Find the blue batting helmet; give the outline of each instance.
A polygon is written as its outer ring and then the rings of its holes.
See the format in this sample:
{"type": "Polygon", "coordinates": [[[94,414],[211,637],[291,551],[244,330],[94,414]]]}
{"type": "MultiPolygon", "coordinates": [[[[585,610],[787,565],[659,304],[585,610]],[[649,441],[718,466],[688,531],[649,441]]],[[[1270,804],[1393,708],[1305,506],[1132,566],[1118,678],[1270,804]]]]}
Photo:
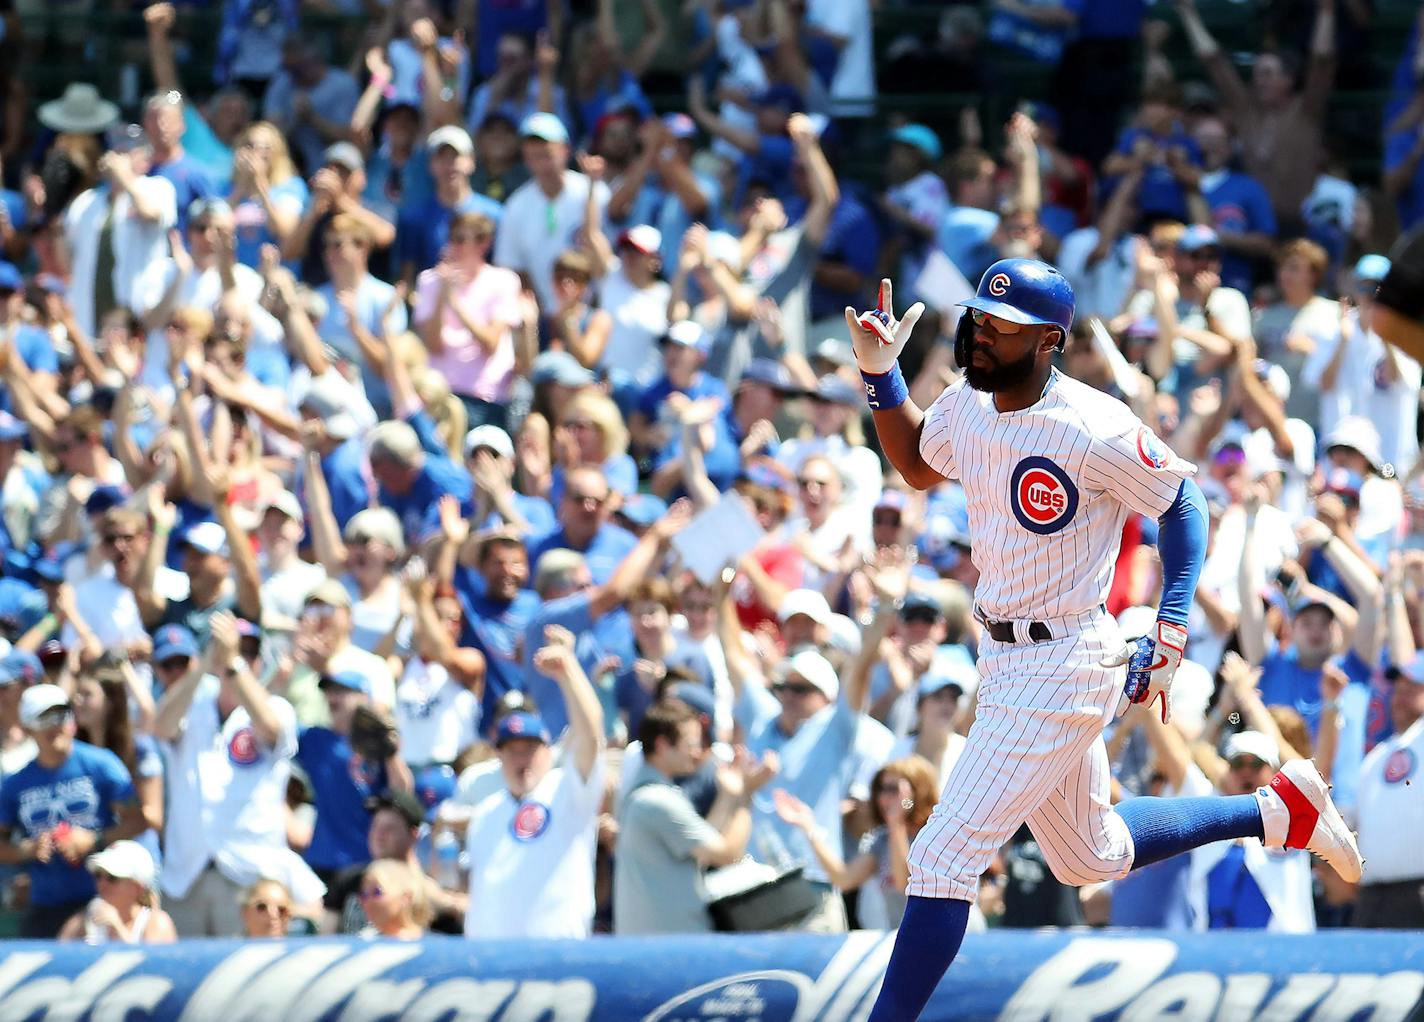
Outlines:
{"type": "Polygon", "coordinates": [[[1075,301],[1071,285],[1057,269],[1042,261],[1026,258],[1011,258],[998,261],[988,268],[981,279],[976,296],[959,304],[1008,321],[1024,325],[1050,325],[1060,327],[1065,336],[1071,327],[1075,301]]]}

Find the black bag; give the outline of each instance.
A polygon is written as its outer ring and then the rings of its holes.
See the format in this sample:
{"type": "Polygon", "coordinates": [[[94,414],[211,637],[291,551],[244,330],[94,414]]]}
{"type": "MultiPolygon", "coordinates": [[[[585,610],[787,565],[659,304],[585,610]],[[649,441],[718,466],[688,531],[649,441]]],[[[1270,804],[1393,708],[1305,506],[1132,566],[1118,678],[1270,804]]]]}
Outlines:
{"type": "Polygon", "coordinates": [[[800,923],[820,907],[823,896],[820,889],[805,878],[802,867],[796,866],[783,871],[775,877],[709,903],[708,908],[716,930],[727,932],[753,932],[779,930],[800,923]]]}

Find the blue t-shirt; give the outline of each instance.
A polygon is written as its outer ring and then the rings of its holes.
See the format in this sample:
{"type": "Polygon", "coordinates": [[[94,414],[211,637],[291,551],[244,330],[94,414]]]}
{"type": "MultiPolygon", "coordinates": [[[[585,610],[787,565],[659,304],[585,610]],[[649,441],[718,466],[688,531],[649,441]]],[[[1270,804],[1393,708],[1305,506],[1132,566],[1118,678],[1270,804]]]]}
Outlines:
{"type": "Polygon", "coordinates": [[[305,854],[306,861],[317,869],[335,870],[370,861],[367,837],[372,816],[365,808],[365,799],[385,791],[389,782],[384,764],[367,760],[355,754],[345,736],[325,727],[308,727],[300,735],[295,758],[309,777],[315,801],[316,817],[311,843],[305,854]]]}
{"type": "MultiPolygon", "coordinates": [[[[992,11],[987,30],[989,40],[1012,51],[1048,63],[1058,63],[1064,47],[1073,34],[1072,26],[1053,26],[1041,24],[996,6],[992,11]]],[[[1086,0],[1027,0],[1027,6],[1039,8],[1061,8],[1080,15],[1086,0]]]]}
{"type": "MultiPolygon", "coordinates": [[[[113,752],[75,740],[70,756],[56,769],[45,768],[36,759],[0,782],[0,826],[17,829],[24,838],[37,838],[64,823],[99,833],[117,823],[116,807],[136,803],[136,795],[129,772],[113,752]]],[[[32,862],[24,866],[31,879],[30,903],[39,906],[62,906],[94,897],[96,890],[93,878],[82,863],[73,867],[57,854],[47,863],[32,862]]]]}
{"type": "Polygon", "coordinates": [[[758,181],[767,184],[776,197],[784,202],[794,197],[791,176],[791,170],[794,158],[794,147],[789,138],[782,135],[761,135],[757,153],[746,156],[741,166],[740,180],[743,193],[750,182],[758,181]]]}
{"type": "MultiPolygon", "coordinates": [[[[1275,214],[1268,195],[1259,181],[1249,175],[1232,171],[1203,192],[1212,213],[1216,230],[1240,233],[1259,232],[1274,237],[1278,229],[1275,214]]],[[[1222,251],[1221,278],[1223,286],[1235,288],[1250,295],[1253,283],[1253,265],[1250,259],[1227,250],[1222,251]]]]}
{"type": "MultiPolygon", "coordinates": [[[[1402,230],[1407,231],[1424,221],[1424,161],[1416,167],[1414,176],[1395,199],[1402,230]]],[[[1386,135],[1384,150],[1384,169],[1386,173],[1393,171],[1408,160],[1417,139],[1417,128],[1386,135]]]]}
{"type": "Polygon", "coordinates": [[[465,625],[461,645],[479,649],[486,659],[486,680],[483,703],[483,720],[494,720],[497,701],[510,690],[524,691],[524,638],[527,625],[543,603],[532,590],[521,590],[512,601],[506,603],[491,599],[486,593],[483,580],[477,572],[464,565],[457,565],[453,583],[464,611],[465,625]]]}
{"type": "Polygon", "coordinates": [[[503,205],[480,193],[473,192],[456,207],[447,207],[433,194],[403,206],[398,219],[394,261],[398,271],[410,262],[417,273],[436,265],[448,240],[450,222],[456,213],[475,212],[486,214],[498,227],[503,211],[503,205]]]}
{"type": "MultiPolygon", "coordinates": [[[[866,206],[847,190],[842,190],[840,198],[832,211],[825,237],[819,248],[820,260],[844,264],[859,272],[867,283],[873,278],[880,250],[880,230],[866,206]]],[[[840,291],[818,282],[813,278],[810,293],[810,319],[819,320],[839,314],[848,306],[860,307],[866,297],[863,291],[840,291]]],[[[797,223],[803,218],[809,206],[807,199],[797,196],[785,204],[789,223],[797,223]]]]}
{"type": "Polygon", "coordinates": [[[364,448],[359,438],[353,437],[336,448],[321,460],[322,472],[329,492],[333,513],[339,527],[343,529],[353,516],[370,505],[370,493],[363,467],[365,459],[364,448]]]}
{"type": "MultiPolygon", "coordinates": [[[[742,463],[740,444],[745,437],[732,412],[731,402],[729,400],[723,413],[712,420],[714,437],[712,446],[704,456],[705,470],[709,479],[719,491],[725,491],[733,485],[741,471],[742,463]]],[[[655,456],[655,471],[682,459],[682,430],[674,429],[666,447],[655,456]]],[[[772,440],[761,452],[775,457],[779,446],[772,440]]]]}
{"type": "Polygon", "coordinates": [[[634,655],[631,622],[625,610],[619,608],[596,619],[592,618],[590,593],[583,591],[544,603],[535,611],[526,627],[523,645],[523,690],[533,698],[551,733],[556,736],[568,726],[568,711],[559,685],[535,669],[533,659],[535,653],[544,643],[544,628],[551,624],[560,625],[574,634],[576,656],[581,666],[595,686],[599,686],[598,667],[605,657],[615,656],[625,663],[631,663],[634,655]]]}
{"type": "Polygon", "coordinates": [[[780,702],[762,685],[747,684],[735,706],[735,718],[746,734],[746,747],[757,758],[774,749],[780,758],[780,770],[776,778],[752,799],[753,829],[749,851],[760,861],[773,861],[783,849],[793,861],[804,865],[807,878],[823,882],[828,880],[803,832],[785,822],[775,810],[773,790],[782,788],[811,807],[822,834],[839,835],[842,824],[842,801],[849,784],[856,759],[853,755],[861,716],[840,700],[804,722],[793,736],[787,736],[779,726],[780,702]]]}
{"type": "MultiPolygon", "coordinates": [[[[352,331],[347,315],[338,302],[334,286],[328,281],[315,289],[325,302],[325,314],[314,325],[319,338],[344,358],[360,367],[362,385],[367,399],[380,417],[391,418],[391,400],[389,388],[383,376],[364,357],[352,331]]],[[[408,318],[404,303],[393,303],[394,286],[368,273],[359,282],[354,291],[355,315],[365,329],[379,339],[388,328],[393,335],[406,331],[408,318]],[[381,320],[389,308],[390,312],[386,323],[381,320]]]]}
{"type": "MultiPolygon", "coordinates": [[[[614,694],[617,708],[626,718],[628,735],[636,735],[643,718],[654,700],[655,692],[651,692],[639,681],[631,661],[624,661],[615,677],[614,694]]],[[[713,669],[705,652],[698,646],[689,643],[680,645],[664,658],[658,658],[668,669],[675,666],[688,669],[696,675],[701,683],[706,686],[710,696],[714,683],[713,669]]]]}
{"type": "Polygon", "coordinates": [[[1192,915],[1188,894],[1191,854],[1184,853],[1134,870],[1113,884],[1109,925],[1116,927],[1145,928],[1184,931],[1192,929],[1192,915]]]}
{"type": "Polygon", "coordinates": [[[477,41],[474,52],[478,78],[483,79],[493,75],[497,67],[498,42],[501,36],[511,33],[530,38],[548,25],[548,0],[479,0],[477,41]]]}
{"type": "Polygon", "coordinates": [[[595,585],[602,585],[609,581],[618,565],[631,551],[638,541],[631,533],[612,523],[604,523],[595,533],[587,546],[582,549],[572,544],[562,526],[531,545],[529,552],[530,567],[535,569],[540,556],[547,551],[557,549],[569,549],[583,554],[595,585]]]}
{"type": "MultiPolygon", "coordinates": [[[[13,344],[15,349],[27,367],[33,372],[57,374],[59,369],[59,361],[48,333],[44,330],[31,324],[26,323],[18,326],[15,331],[13,344]]],[[[0,409],[14,414],[14,407],[8,387],[0,386],[0,409]]]]}
{"type": "Polygon", "coordinates": [[[636,113],[640,121],[653,115],[653,110],[636,77],[624,69],[617,72],[617,83],[613,89],[604,88],[601,79],[594,94],[586,100],[578,101],[577,109],[582,129],[591,135],[599,118],[612,109],[630,109],[636,113]]]}
{"type": "Polygon", "coordinates": [[[1146,0],[1087,0],[1081,5],[1077,33],[1079,39],[1122,39],[1135,40],[1140,35],[1146,9],[1146,0]]]}
{"type": "Polygon", "coordinates": [[[217,194],[214,183],[206,168],[201,162],[185,152],[179,159],[166,163],[154,165],[149,172],[150,176],[160,177],[170,182],[174,187],[176,198],[177,224],[180,231],[186,232],[190,204],[200,198],[207,198],[217,194]]]}
{"type": "MultiPolygon", "coordinates": [[[[1166,164],[1147,164],[1138,196],[1138,209],[1145,214],[1159,214],[1185,221],[1188,217],[1185,192],[1166,164]]],[[[1129,127],[1120,137],[1114,152],[1122,154],[1131,154],[1139,139],[1146,138],[1161,147],[1164,153],[1176,148],[1184,150],[1190,163],[1199,167],[1201,163],[1201,153],[1194,140],[1178,125],[1174,125],[1173,130],[1166,136],[1155,135],[1141,128],[1129,127]]],[[[1117,186],[1117,179],[1112,179],[1104,184],[1108,193],[1117,186]]]]}
{"type": "Polygon", "coordinates": [[[416,541],[437,530],[439,521],[438,502],[444,494],[453,494],[459,501],[462,516],[467,517],[473,513],[472,491],[473,483],[467,471],[445,456],[430,452],[427,434],[433,434],[436,425],[426,412],[420,411],[409,417],[408,421],[422,437],[422,443],[426,445],[426,456],[422,467],[410,489],[399,495],[380,487],[378,494],[380,504],[392,510],[401,521],[404,534],[409,540],[416,541]]]}
{"type": "MultiPolygon", "coordinates": [[[[541,497],[516,493],[511,496],[515,508],[528,524],[529,530],[526,538],[539,536],[551,532],[558,527],[554,510],[549,501],[541,497]]],[[[477,531],[483,531],[499,527],[504,521],[497,512],[492,510],[484,521],[478,525],[477,531]]]]}
{"type": "Polygon", "coordinates": [[[674,392],[683,393],[692,401],[707,397],[721,397],[724,403],[724,408],[730,406],[731,398],[725,383],[721,379],[699,370],[694,376],[691,385],[686,389],[674,387],[665,373],[652,381],[640,394],[636,403],[636,410],[651,422],[657,423],[667,400],[674,392]]]}
{"type": "MultiPolygon", "coordinates": [[[[260,264],[260,249],[266,244],[276,244],[276,237],[271,233],[265,209],[254,199],[249,198],[237,204],[234,210],[237,261],[256,269],[260,264]]],[[[281,205],[299,213],[305,209],[309,195],[307,185],[298,174],[280,183],[270,187],[269,193],[274,204],[281,205]]],[[[294,272],[299,268],[294,265],[290,265],[294,272]]]]}

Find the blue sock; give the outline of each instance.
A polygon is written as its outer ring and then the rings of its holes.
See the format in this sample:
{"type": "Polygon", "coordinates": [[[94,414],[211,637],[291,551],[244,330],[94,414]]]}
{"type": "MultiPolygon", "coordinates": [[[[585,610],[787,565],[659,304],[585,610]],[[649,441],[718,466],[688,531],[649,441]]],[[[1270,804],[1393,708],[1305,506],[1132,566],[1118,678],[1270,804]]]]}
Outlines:
{"type": "Polygon", "coordinates": [[[1263,822],[1255,795],[1174,798],[1144,797],[1133,798],[1118,804],[1114,809],[1126,823],[1134,841],[1135,853],[1132,869],[1160,861],[1199,846],[1223,840],[1246,837],[1263,838],[1263,822]]]}
{"type": "Polygon", "coordinates": [[[911,1022],[918,1018],[947,969],[957,955],[967,924],[970,906],[968,901],[909,896],[881,989],[867,1022],[911,1022]]]}

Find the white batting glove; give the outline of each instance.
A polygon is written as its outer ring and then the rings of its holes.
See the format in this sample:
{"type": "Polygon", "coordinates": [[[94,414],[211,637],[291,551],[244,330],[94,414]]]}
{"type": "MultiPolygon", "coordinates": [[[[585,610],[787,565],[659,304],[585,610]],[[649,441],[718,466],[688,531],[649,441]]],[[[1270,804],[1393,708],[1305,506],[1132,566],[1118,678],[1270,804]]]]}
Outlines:
{"type": "Polygon", "coordinates": [[[857,315],[852,308],[846,307],[845,316],[851,335],[856,360],[861,371],[868,374],[882,374],[890,371],[895,365],[925,307],[920,301],[906,310],[903,318],[896,320],[893,315],[891,282],[888,278],[881,281],[876,309],[857,315]]]}
{"type": "Polygon", "coordinates": [[[1128,666],[1127,677],[1119,707],[1119,715],[1130,704],[1139,703],[1151,705],[1159,696],[1162,700],[1161,717],[1163,724],[1170,722],[1170,689],[1176,671],[1183,657],[1187,636],[1186,630],[1179,625],[1158,620],[1152,634],[1127,642],[1119,652],[1106,657],[1100,662],[1103,667],[1128,666]]]}

